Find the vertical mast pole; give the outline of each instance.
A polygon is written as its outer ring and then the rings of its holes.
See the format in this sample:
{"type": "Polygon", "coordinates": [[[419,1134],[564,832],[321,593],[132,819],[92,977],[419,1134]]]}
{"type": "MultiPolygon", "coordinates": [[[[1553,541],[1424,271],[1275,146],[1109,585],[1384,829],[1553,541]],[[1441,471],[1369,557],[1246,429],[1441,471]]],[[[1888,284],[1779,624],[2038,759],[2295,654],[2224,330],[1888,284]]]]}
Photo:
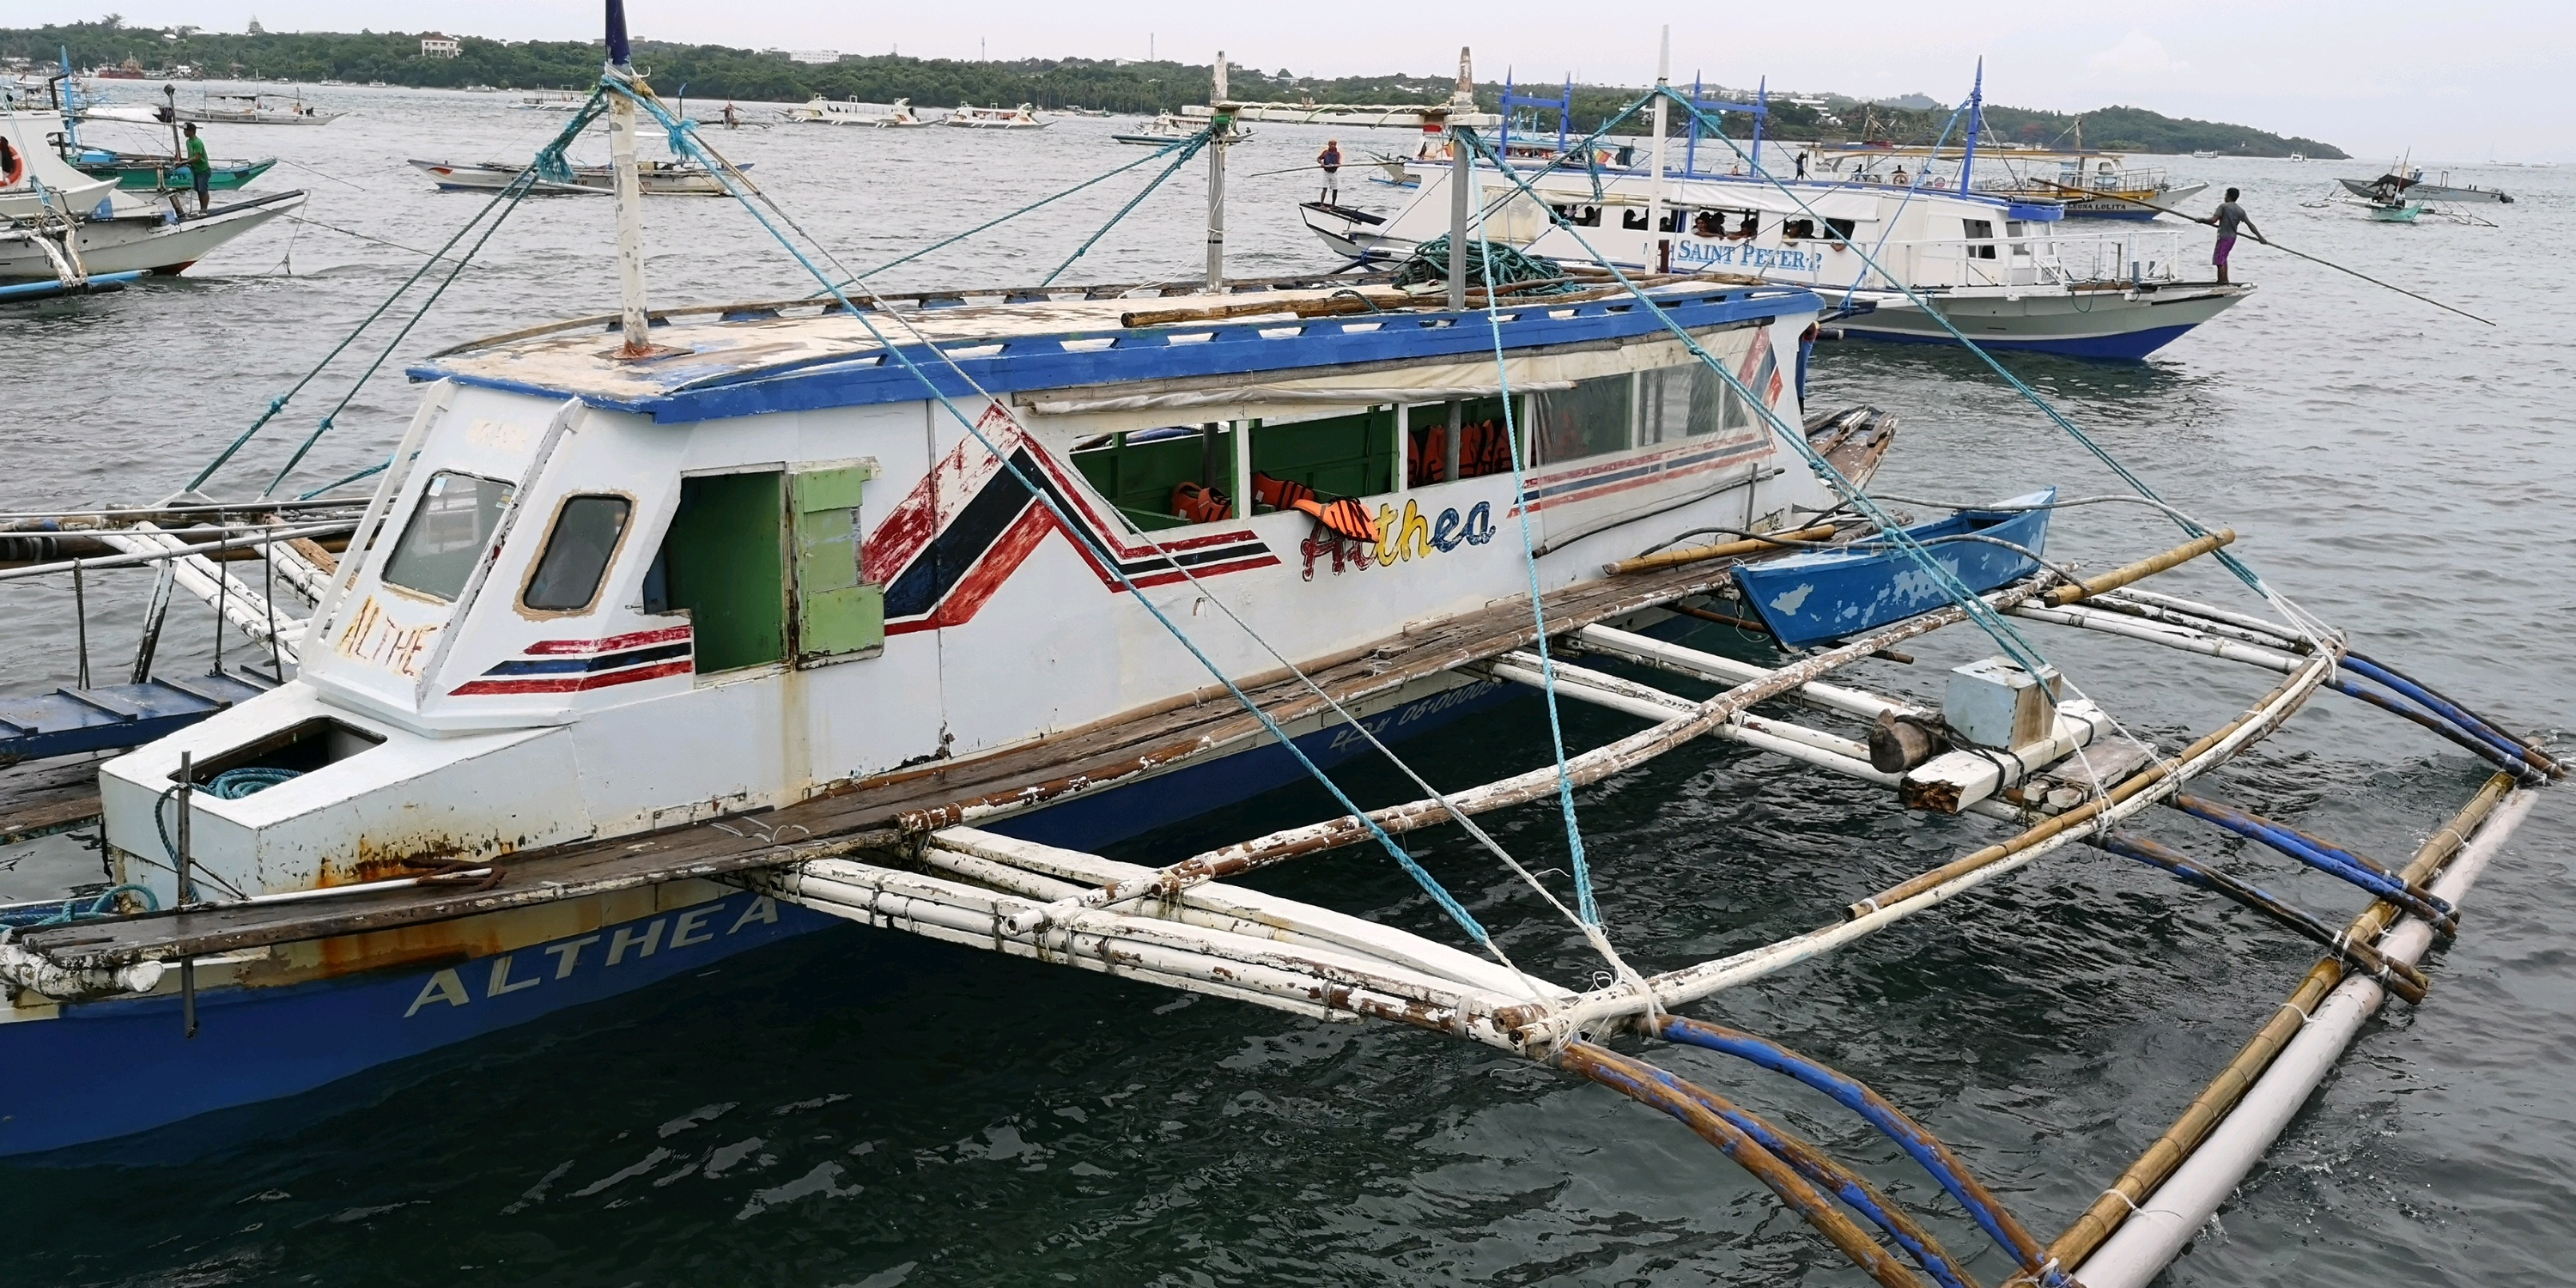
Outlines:
{"type": "Polygon", "coordinates": [[[1211,294],[1223,290],[1224,231],[1225,225],[1225,172],[1226,150],[1233,132],[1232,115],[1229,108],[1228,67],[1225,52],[1219,51],[1215,57],[1211,95],[1212,138],[1209,149],[1208,213],[1204,289],[1211,294]]]}
{"type": "Polygon", "coordinates": [[[1978,59],[1970,103],[1970,123],[1966,141],[1958,190],[1962,196],[1968,195],[1972,189],[1973,164],[1981,125],[1982,111],[1982,57],[1978,59]]]}
{"type": "Polygon", "coordinates": [[[1466,308],[1467,275],[1467,238],[1476,180],[1471,128],[1461,122],[1476,111],[1470,49],[1462,46],[1458,74],[1449,109],[1448,129],[1451,155],[1451,219],[1446,307],[1459,312],[1466,308]]]}
{"type": "MultiPolygon", "coordinates": [[[[651,352],[645,302],[644,257],[637,155],[637,109],[631,96],[615,92],[610,103],[610,134],[614,188],[617,207],[617,256],[621,293],[622,341],[620,356],[639,357],[651,352]]],[[[607,75],[632,85],[631,55],[622,0],[609,0],[607,7],[607,75]]]]}
{"type": "Polygon", "coordinates": [[[1753,127],[1750,150],[1750,162],[1756,173],[1760,173],[1760,156],[1763,131],[1767,118],[1767,75],[1760,79],[1757,91],[1756,110],[1753,115],[1753,127]]]}
{"type": "Polygon", "coordinates": [[[1666,178],[1668,118],[1670,79],[1670,50],[1669,25],[1661,33],[1652,126],[1654,134],[1651,152],[1651,173],[1648,187],[1647,230],[1651,272],[1669,271],[1668,242],[1661,237],[1661,229],[1666,178]]]}

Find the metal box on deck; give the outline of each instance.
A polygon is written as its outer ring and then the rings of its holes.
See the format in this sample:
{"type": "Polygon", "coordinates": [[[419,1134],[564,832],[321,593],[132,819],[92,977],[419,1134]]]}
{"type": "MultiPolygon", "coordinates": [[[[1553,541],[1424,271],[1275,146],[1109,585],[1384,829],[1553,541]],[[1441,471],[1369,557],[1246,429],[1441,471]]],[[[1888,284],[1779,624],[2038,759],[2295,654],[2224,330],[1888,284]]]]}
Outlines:
{"type": "Polygon", "coordinates": [[[2036,675],[2009,659],[1996,656],[1952,668],[1943,700],[1943,720],[1964,740],[1978,746],[2006,749],[2023,747],[2048,737],[2053,731],[2056,704],[2062,687],[2058,673],[2051,667],[2036,675]]]}

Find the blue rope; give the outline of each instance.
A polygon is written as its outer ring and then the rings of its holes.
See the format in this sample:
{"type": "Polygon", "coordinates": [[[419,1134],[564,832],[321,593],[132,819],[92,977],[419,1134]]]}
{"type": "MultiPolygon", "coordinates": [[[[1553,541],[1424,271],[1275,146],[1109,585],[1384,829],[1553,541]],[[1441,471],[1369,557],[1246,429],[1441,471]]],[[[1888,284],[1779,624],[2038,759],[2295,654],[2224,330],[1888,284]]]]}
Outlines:
{"type": "MultiPolygon", "coordinates": [[[[981,224],[860,273],[852,274],[837,283],[816,274],[828,293],[845,303],[840,290],[968,238],[1160,158],[1178,148],[1195,145],[1201,136],[1190,136],[1175,141],[1096,177],[1040,199],[981,224]]],[[[749,206],[749,201],[729,183],[727,191],[749,206]]],[[[693,150],[704,153],[704,146],[690,134],[693,150]]],[[[657,119],[667,116],[657,111],[657,119]]]]}
{"type": "MultiPolygon", "coordinates": [[[[1249,698],[1211,657],[1138,588],[1114,556],[1096,537],[1066,514],[1048,490],[1040,488],[930,377],[905,349],[895,344],[802,250],[780,232],[735,184],[731,170],[694,137],[687,137],[688,147],[723,178],[729,192],[915,380],[1045,509],[1067,535],[1089,547],[1100,565],[1262,725],[1348,814],[1360,818],[1377,841],[1439,906],[1480,944],[1494,948],[1492,937],[1466,908],[1408,854],[1369,814],[1355,803],[1259,705],[1249,698]]],[[[603,77],[602,89],[626,95],[667,125],[671,117],[649,93],[641,94],[615,77],[603,77]]]]}
{"type": "Polygon", "coordinates": [[[57,906],[51,904],[23,905],[0,909],[0,927],[29,929],[116,916],[115,901],[120,894],[134,894],[142,900],[147,911],[158,911],[157,897],[146,887],[130,884],[118,884],[90,898],[84,908],[82,896],[67,897],[57,906]]]}
{"type": "MultiPolygon", "coordinates": [[[[1050,285],[1180,168],[1197,154],[1201,147],[1211,142],[1215,128],[1215,125],[1195,136],[1174,156],[1168,166],[1148,182],[1141,190],[1106,221],[1061,264],[1040,282],[1040,287],[1050,285]]],[[[1169,147],[1156,151],[1157,157],[1169,147]]]]}
{"type": "MultiPolygon", "coordinates": [[[[1565,230],[1696,357],[1765,419],[1781,439],[1791,444],[1824,481],[1881,530],[1883,538],[1918,565],[1937,588],[2017,662],[2034,675],[2050,667],[2043,655],[1976,593],[1968,589],[1919,542],[1809,443],[1802,429],[1789,426],[1764,398],[1758,397],[1709,353],[1675,318],[1607,258],[1601,255],[1519,175],[1498,163],[1496,168],[1549,213],[1554,225],[1565,230]]],[[[1480,151],[1488,149],[1469,132],[1470,145],[1480,151]]]]}
{"type": "Polygon", "coordinates": [[[210,795],[221,800],[237,800],[301,776],[302,771],[268,767],[242,767],[222,772],[209,781],[204,789],[210,795]]]}
{"type": "MultiPolygon", "coordinates": [[[[1578,917],[1598,928],[1600,917],[1573,794],[1540,579],[1530,519],[1530,500],[1524,481],[1522,434],[1514,414],[1493,275],[1494,257],[1478,255],[1488,299],[1486,313],[1493,344],[1511,464],[1511,477],[1534,621],[1536,650],[1541,663],[1543,693],[1556,769],[1560,809],[1570,851],[1570,864],[1576,887],[1578,917]]],[[[1476,142],[1472,133],[1463,131],[1470,140],[1470,154],[1453,161],[1452,182],[1461,182],[1472,174],[1476,142]]]]}

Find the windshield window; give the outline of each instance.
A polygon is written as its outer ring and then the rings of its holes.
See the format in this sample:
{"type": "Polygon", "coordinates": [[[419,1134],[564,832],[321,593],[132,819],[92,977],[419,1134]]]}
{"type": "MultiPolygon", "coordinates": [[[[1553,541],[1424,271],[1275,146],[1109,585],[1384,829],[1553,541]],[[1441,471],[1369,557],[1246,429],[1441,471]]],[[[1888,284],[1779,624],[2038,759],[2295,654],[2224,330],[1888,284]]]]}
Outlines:
{"type": "Polygon", "coordinates": [[[387,561],[382,579],[388,584],[450,602],[461,593],[494,534],[513,493],[508,483],[443,470],[431,478],[400,540],[387,561]]]}
{"type": "Polygon", "coordinates": [[[588,608],[594,600],[632,509],[626,498],[601,495],[576,495],[565,500],[521,599],[524,607],[536,611],[580,611],[588,608]]]}

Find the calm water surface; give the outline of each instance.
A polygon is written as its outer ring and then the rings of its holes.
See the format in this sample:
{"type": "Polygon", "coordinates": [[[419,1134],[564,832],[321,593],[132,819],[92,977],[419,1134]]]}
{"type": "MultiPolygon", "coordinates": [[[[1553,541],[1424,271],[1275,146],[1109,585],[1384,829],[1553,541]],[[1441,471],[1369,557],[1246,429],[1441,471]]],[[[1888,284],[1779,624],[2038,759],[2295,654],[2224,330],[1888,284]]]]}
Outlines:
{"type": "MultiPolygon", "coordinates": [[[[858,929],[820,934],[682,981],[280,1103],[212,1117],[97,1150],[2,1167],[12,1284],[988,1284],[1865,1283],[1754,1184],[1676,1124],[1548,1070],[1409,1031],[1331,1026],[858,929]]],[[[2281,241],[2450,300],[2502,323],[2492,330],[2249,244],[2239,256],[2252,301],[2139,366],[2015,359],[2013,367],[2191,513],[2242,532],[2244,557],[2374,652],[2529,728],[2562,729],[2576,716],[2570,289],[2547,266],[2576,253],[2576,171],[2463,170],[2523,197],[2486,227],[2380,225],[2308,202],[2367,164],[2172,161],[2181,174],[2244,187],[2258,224],[2281,241]]],[[[2291,987],[2314,955],[2261,923],[2115,859],[2067,853],[1833,957],[1693,1008],[1841,1064],[1943,1133],[2043,1233],[2061,1228],[2159,1131],[2291,987]]],[[[2385,1014],[2168,1279],[2181,1285],[2557,1283],[2576,1258],[2576,993],[2564,925],[2574,804],[2551,793],[2477,890],[2426,1008],[2385,1014]]],[[[310,188],[309,224],[273,224],[178,279],[74,304],[0,311],[0,505],[152,500],[178,487],[422,260],[484,200],[432,192],[405,159],[523,158],[562,118],[501,109],[510,96],[340,90],[359,113],[322,130],[215,130],[214,152],[284,157],[262,186],[310,188]]],[[[1828,922],[1842,903],[1978,843],[1985,826],[1890,813],[1875,792],[1712,746],[1586,791],[1582,815],[1614,937],[1654,969],[1828,922]]],[[[1107,122],[1073,120],[1035,136],[788,129],[712,133],[850,265],[874,265],[1125,160],[1107,122]]],[[[1815,403],[1876,402],[1907,419],[1881,490],[1930,499],[2114,491],[2105,473],[1964,354],[1851,345],[1822,351],[1815,403]]],[[[560,198],[517,211],[288,480],[305,491],[381,460],[415,402],[400,366],[461,338],[614,307],[608,203],[560,198]]],[[[2448,745],[2328,696],[2210,789],[2382,856],[2401,857],[2482,778],[2448,745]]],[[[806,280],[731,203],[667,200],[649,208],[652,296],[665,303],[781,297],[806,280]]],[[[2041,636],[2076,684],[2171,745],[2238,712],[2268,682],[2098,640],[2041,636]]],[[[1669,1050],[1655,1057],[1812,1135],[1923,1211],[1988,1283],[2010,1268],[1904,1160],[1822,1099],[1722,1058],[1669,1050]]],[[[1232,271],[1249,276],[1325,265],[1293,219],[1305,176],[1243,177],[1305,162],[1321,132],[1266,125],[1236,156],[1232,271]]],[[[934,253],[889,280],[997,284],[1043,278],[1160,163],[1062,202],[1060,214],[934,253]]],[[[1202,180],[1192,171],[1155,196],[1068,275],[1089,281],[1193,275],[1202,180]]],[[[1452,834],[1429,835],[1424,857],[1525,960],[1579,979],[1582,953],[1452,834]]],[[[1264,886],[1438,935],[1437,913],[1382,862],[1352,851],[1271,874],[1264,886]]],[[[1428,773],[1460,785],[1542,763],[1545,725],[1526,703],[1409,746],[1428,773]]],[[[0,687],[67,683],[68,589],[15,584],[0,619],[0,687]]],[[[391,335],[363,341],[211,487],[232,496],[261,486],[391,335]]],[[[1145,862],[1327,812],[1320,793],[1300,788],[1118,849],[1145,862]]],[[[2152,818],[2148,828],[2337,918],[2359,902],[2335,883],[2152,818]]],[[[2121,509],[2063,515],[2052,552],[2102,563],[2172,544],[2172,531],[2121,509]]],[[[1928,695],[1947,666],[1986,651],[1965,638],[1927,642],[1913,668],[1874,664],[1864,681],[1928,695]]],[[[1552,811],[1527,810],[1496,827],[1517,854],[1562,864],[1566,842],[1552,811]]],[[[141,588],[104,577],[96,639],[130,649],[141,588]]],[[[8,894],[89,861],[59,846],[0,876],[8,894]]],[[[1599,742],[1634,726],[1575,710],[1569,736],[1599,742]]],[[[163,650],[204,654],[212,636],[199,619],[163,650]]],[[[1375,800],[1400,795],[1365,766],[1348,781],[1375,800]]],[[[2176,579],[2222,597],[2232,587],[2198,565],[2176,579]]]]}

